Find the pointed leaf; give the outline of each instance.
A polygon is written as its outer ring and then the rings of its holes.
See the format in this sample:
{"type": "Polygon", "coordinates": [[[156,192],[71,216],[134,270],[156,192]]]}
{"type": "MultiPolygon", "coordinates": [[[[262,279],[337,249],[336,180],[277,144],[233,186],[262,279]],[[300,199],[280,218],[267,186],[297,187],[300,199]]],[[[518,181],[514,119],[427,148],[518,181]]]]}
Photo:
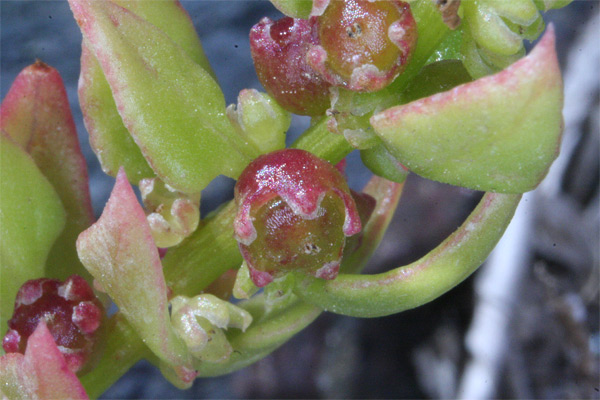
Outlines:
{"type": "Polygon", "coordinates": [[[25,355],[18,353],[10,353],[0,358],[0,382],[2,389],[3,398],[14,399],[88,399],[86,392],[77,377],[69,368],[64,358],[56,344],[44,321],[41,321],[32,335],[29,337],[25,355]]]}
{"type": "Polygon", "coordinates": [[[562,81],[554,47],[554,33],[551,26],[544,37],[529,55],[497,74],[458,86],[451,90],[404,105],[393,107],[372,117],[371,122],[377,134],[396,158],[414,172],[430,179],[474,189],[508,193],[521,193],[535,188],[545,175],[550,165],[557,156],[562,126],[562,81]]]}
{"type": "Polygon", "coordinates": [[[90,138],[90,144],[96,155],[104,172],[115,177],[122,165],[132,183],[137,184],[141,179],[155,177],[155,174],[125,126],[119,114],[109,85],[96,58],[84,39],[82,47],[81,66],[78,94],[86,128],[90,138]]]}
{"type": "Polygon", "coordinates": [[[217,84],[205,70],[197,64],[161,30],[129,11],[109,1],[70,0],[71,7],[84,36],[98,60],[111,87],[116,104],[124,123],[153,169],[166,183],[183,192],[199,192],[217,175],[237,176],[249,161],[257,155],[257,150],[245,143],[237,134],[225,116],[224,97],[217,84]]]}
{"type": "MultiPolygon", "coordinates": [[[[86,127],[90,135],[90,143],[98,157],[104,171],[115,177],[120,166],[124,166],[127,175],[132,183],[137,184],[140,179],[154,177],[155,175],[124,125],[118,112],[108,83],[96,58],[84,40],[82,48],[80,83],[78,93],[86,127]]],[[[118,4],[128,9],[164,31],[174,41],[181,46],[188,56],[200,65],[214,77],[212,70],[205,55],[190,18],[178,1],[133,1],[119,0],[118,4]]]]}
{"type": "Polygon", "coordinates": [[[65,225],[65,212],[58,196],[50,183],[39,170],[32,159],[20,146],[16,144],[5,134],[0,134],[0,265],[1,269],[0,290],[1,295],[0,310],[0,329],[5,330],[7,321],[12,315],[15,298],[19,288],[25,281],[43,276],[46,259],[51,248],[65,225]]]}
{"type": "Polygon", "coordinates": [[[77,377],[69,368],[63,356],[57,346],[44,321],[41,321],[33,334],[29,337],[27,347],[25,353],[25,362],[31,366],[35,372],[38,382],[37,395],[43,399],[89,399],[77,377]]]}
{"type": "Polygon", "coordinates": [[[159,357],[172,365],[181,365],[188,362],[184,345],[175,334],[170,323],[167,298],[167,289],[157,248],[154,243],[143,209],[138,202],[123,170],[119,174],[110,198],[98,222],[81,234],[77,242],[78,253],[85,266],[112,299],[149,348],[159,357]]]}
{"type": "Polygon", "coordinates": [[[7,133],[29,153],[40,170],[55,188],[67,213],[66,226],[47,259],[46,276],[62,279],[74,274],[88,276],[76,255],[75,242],[78,235],[92,223],[94,219],[90,196],[86,163],[81,151],[64,84],[58,71],[39,61],[25,69],[19,74],[10,89],[0,108],[1,128],[7,133]]]}

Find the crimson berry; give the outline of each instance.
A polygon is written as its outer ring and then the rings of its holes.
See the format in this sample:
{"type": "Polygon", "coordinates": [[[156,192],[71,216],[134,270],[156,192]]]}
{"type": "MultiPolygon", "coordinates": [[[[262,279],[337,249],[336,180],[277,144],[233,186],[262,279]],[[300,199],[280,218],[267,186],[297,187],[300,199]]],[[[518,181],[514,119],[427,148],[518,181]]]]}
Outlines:
{"type": "Polygon", "coordinates": [[[345,1],[331,1],[321,16],[317,17],[317,28],[320,44],[312,47],[308,55],[308,63],[330,83],[336,86],[342,86],[355,91],[373,91],[382,89],[394,80],[404,69],[416,45],[417,35],[416,23],[410,10],[410,4],[400,1],[343,0],[345,1]]]}
{"type": "Polygon", "coordinates": [[[315,18],[308,20],[286,17],[280,19],[274,22],[266,16],[250,30],[250,42],[251,52],[258,78],[268,93],[284,108],[296,114],[314,116],[323,114],[329,107],[329,84],[309,66],[306,60],[306,54],[311,45],[318,43],[314,26],[315,18]]]}
{"type": "Polygon", "coordinates": [[[80,371],[88,362],[98,342],[98,336],[99,328],[104,317],[104,308],[87,282],[79,276],[73,275],[63,283],[58,280],[44,278],[27,281],[22,285],[17,294],[13,316],[8,322],[9,330],[3,340],[3,348],[7,353],[16,352],[24,354],[29,336],[33,333],[40,320],[44,320],[58,347],[65,358],[70,369],[74,372],[80,371]]]}
{"type": "Polygon", "coordinates": [[[274,278],[293,270],[301,270],[324,279],[334,279],[338,273],[346,237],[360,232],[361,224],[356,205],[345,180],[334,166],[306,151],[295,149],[285,149],[258,157],[242,173],[235,187],[235,199],[238,209],[234,224],[235,236],[239,243],[240,250],[249,268],[251,277],[256,286],[265,286],[274,278]]]}

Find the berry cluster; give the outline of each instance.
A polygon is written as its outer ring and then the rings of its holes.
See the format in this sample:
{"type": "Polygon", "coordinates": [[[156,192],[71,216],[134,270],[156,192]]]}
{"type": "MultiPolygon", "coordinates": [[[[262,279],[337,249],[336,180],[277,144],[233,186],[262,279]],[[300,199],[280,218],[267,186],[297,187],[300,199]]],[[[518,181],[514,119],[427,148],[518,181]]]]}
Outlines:
{"type": "Polygon", "coordinates": [[[329,95],[331,87],[341,87],[354,91],[377,91],[389,85],[404,69],[409,60],[416,45],[417,35],[416,23],[411,13],[409,4],[399,1],[346,0],[330,2],[321,15],[304,19],[285,17],[276,21],[265,18],[252,28],[250,35],[251,51],[258,77],[264,87],[283,107],[297,114],[314,116],[323,114],[330,106],[329,95]]]}

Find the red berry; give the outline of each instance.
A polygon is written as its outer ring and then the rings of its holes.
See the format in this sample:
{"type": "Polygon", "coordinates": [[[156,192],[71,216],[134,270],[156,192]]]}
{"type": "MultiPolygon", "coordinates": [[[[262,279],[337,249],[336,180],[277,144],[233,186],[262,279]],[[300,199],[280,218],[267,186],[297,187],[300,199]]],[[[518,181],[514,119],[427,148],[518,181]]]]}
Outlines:
{"type": "Polygon", "coordinates": [[[308,55],[309,63],[333,85],[346,87],[351,90],[360,91],[375,91],[383,88],[393,81],[404,69],[416,45],[417,33],[416,24],[408,4],[400,1],[343,0],[345,1],[331,1],[322,15],[317,18],[319,45],[312,47],[308,55]]]}
{"type": "Polygon", "coordinates": [[[324,81],[308,64],[306,60],[306,54],[310,46],[317,43],[316,33],[314,29],[314,19],[307,20],[285,17],[274,22],[270,19],[265,17],[250,30],[250,42],[251,52],[259,80],[270,95],[274,97],[282,107],[296,114],[314,116],[323,114],[330,106],[329,93],[330,84],[324,81]]]}
{"type": "Polygon", "coordinates": [[[338,271],[346,238],[361,231],[361,223],[356,206],[344,179],[334,166],[306,151],[295,149],[285,149],[259,157],[248,166],[240,176],[235,189],[235,198],[238,210],[234,224],[235,233],[242,254],[250,270],[252,280],[259,287],[269,283],[273,278],[292,270],[302,270],[324,279],[334,279],[338,271]]]}
{"type": "Polygon", "coordinates": [[[104,308],[87,282],[77,275],[73,275],[63,283],[57,280],[44,278],[28,281],[20,288],[15,301],[15,309],[12,318],[8,321],[9,329],[3,340],[3,347],[6,352],[15,352],[24,353],[29,336],[33,333],[40,320],[44,320],[57,345],[65,357],[70,369],[74,372],[80,371],[90,359],[95,346],[98,341],[97,334],[104,315],[104,308]]]}

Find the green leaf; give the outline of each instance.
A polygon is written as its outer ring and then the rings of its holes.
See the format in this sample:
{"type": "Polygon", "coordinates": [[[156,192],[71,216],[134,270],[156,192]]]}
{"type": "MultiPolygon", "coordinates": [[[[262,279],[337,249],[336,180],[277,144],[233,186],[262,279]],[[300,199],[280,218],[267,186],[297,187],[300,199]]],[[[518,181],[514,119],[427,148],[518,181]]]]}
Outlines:
{"type": "Polygon", "coordinates": [[[124,124],[119,114],[109,85],[100,66],[88,44],[84,39],[82,47],[80,81],[78,89],[78,94],[86,128],[89,134],[90,144],[96,155],[104,172],[114,177],[122,165],[132,183],[137,184],[141,179],[155,177],[156,175],[148,163],[124,124]]]}
{"type": "Polygon", "coordinates": [[[124,123],[140,148],[144,156],[158,176],[177,190],[188,193],[199,192],[215,177],[220,174],[236,177],[247,164],[257,155],[258,151],[239,137],[225,116],[225,106],[223,94],[213,78],[164,33],[153,25],[129,11],[109,1],[70,0],[71,7],[86,40],[101,65],[124,123]]]}
{"type": "Polygon", "coordinates": [[[520,199],[520,195],[511,195],[487,193],[461,227],[437,247],[419,260],[413,263],[384,273],[372,275],[340,274],[335,280],[327,281],[306,277],[299,283],[295,291],[303,300],[335,313],[358,317],[375,317],[389,315],[420,306],[440,296],[461,282],[480,266],[499,240],[511,219],[520,199]]]}
{"type": "Polygon", "coordinates": [[[395,157],[412,171],[429,179],[479,190],[509,193],[521,193],[535,188],[545,175],[549,167],[557,155],[562,127],[562,81],[554,47],[554,30],[550,29],[531,54],[499,73],[411,103],[391,108],[371,118],[371,122],[377,134],[395,157]]]}
{"type": "MultiPolygon", "coordinates": [[[[127,175],[132,183],[137,184],[141,179],[154,177],[155,175],[124,125],[119,114],[109,85],[96,58],[84,40],[82,49],[79,97],[86,127],[90,135],[90,143],[96,154],[104,171],[115,177],[120,166],[124,166],[127,175]]],[[[181,46],[188,56],[216,78],[204,53],[189,16],[178,1],[132,1],[120,0],[116,3],[128,9],[164,31],[174,42],[181,46]]]]}
{"type": "Polygon", "coordinates": [[[2,129],[31,156],[40,170],[50,182],[58,194],[67,214],[66,224],[65,228],[53,247],[46,264],[46,276],[64,280],[75,273],[89,279],[87,272],[79,261],[75,247],[75,241],[80,233],[92,224],[94,219],[90,196],[86,163],[81,151],[64,84],[57,70],[39,61],[24,69],[17,77],[0,108],[2,129]]]}
{"type": "Polygon", "coordinates": [[[98,221],[80,235],[77,244],[78,254],[84,265],[119,308],[119,312],[123,314],[147,346],[160,358],[173,366],[188,366],[191,361],[184,344],[175,333],[170,322],[167,297],[167,289],[157,248],[154,243],[146,217],[123,171],[117,175],[117,181],[102,215],[98,221]]]}
{"type": "Polygon", "coordinates": [[[0,136],[0,267],[1,274],[0,285],[1,300],[0,309],[0,329],[5,330],[7,321],[12,315],[15,298],[18,290],[25,281],[44,276],[44,267],[49,251],[65,225],[65,213],[60,200],[53,187],[36,166],[32,158],[18,145],[3,132],[0,136]]]}
{"type": "Polygon", "coordinates": [[[297,18],[301,18],[305,19],[309,18],[313,5],[313,0],[270,0],[273,5],[280,11],[284,14],[290,17],[297,18]]]}

